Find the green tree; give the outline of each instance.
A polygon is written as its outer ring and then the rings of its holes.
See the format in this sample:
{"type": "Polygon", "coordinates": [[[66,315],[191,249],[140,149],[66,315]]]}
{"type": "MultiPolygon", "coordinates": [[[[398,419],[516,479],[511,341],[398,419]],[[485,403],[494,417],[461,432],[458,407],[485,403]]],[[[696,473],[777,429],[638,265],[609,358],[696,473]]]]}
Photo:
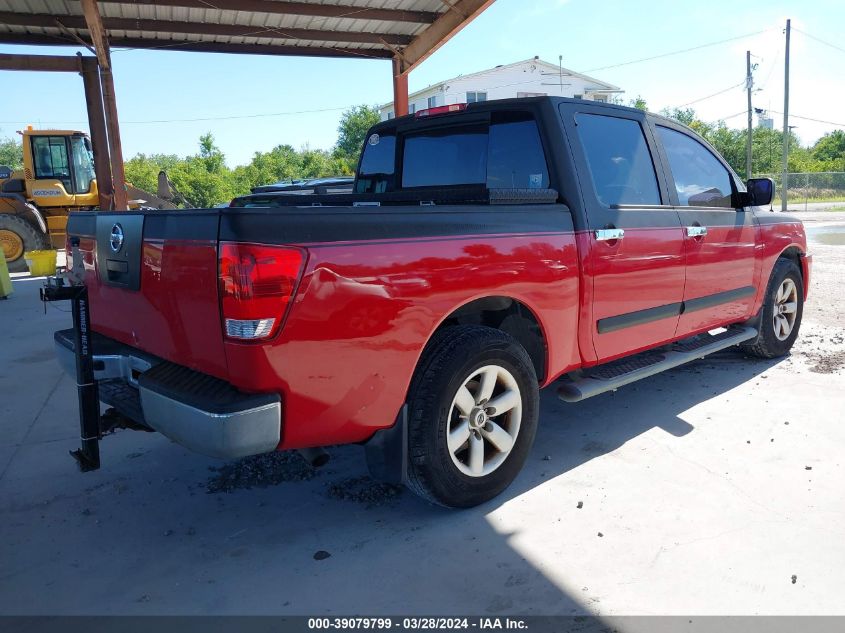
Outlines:
{"type": "Polygon", "coordinates": [[[12,168],[13,170],[22,168],[23,158],[22,145],[12,138],[0,139],[0,165],[4,165],[12,168]]]}
{"type": "Polygon", "coordinates": [[[338,140],[335,146],[335,155],[345,159],[350,159],[354,158],[356,162],[364,143],[366,132],[371,127],[380,121],[380,115],[378,110],[375,106],[359,105],[351,108],[343,112],[338,128],[338,140]]]}
{"type": "Polygon", "coordinates": [[[643,111],[648,111],[647,101],[641,96],[638,95],[635,99],[630,100],[628,104],[630,108],[631,107],[636,108],[643,111]]]}
{"type": "Polygon", "coordinates": [[[819,161],[830,163],[839,163],[839,169],[845,168],[845,131],[839,129],[832,132],[827,133],[816,142],[812,149],[813,157],[819,161]]]}
{"type": "Polygon", "coordinates": [[[215,145],[213,134],[209,132],[200,137],[199,143],[200,145],[200,157],[205,165],[206,169],[209,173],[221,173],[225,168],[225,157],[221,150],[215,145]]]}

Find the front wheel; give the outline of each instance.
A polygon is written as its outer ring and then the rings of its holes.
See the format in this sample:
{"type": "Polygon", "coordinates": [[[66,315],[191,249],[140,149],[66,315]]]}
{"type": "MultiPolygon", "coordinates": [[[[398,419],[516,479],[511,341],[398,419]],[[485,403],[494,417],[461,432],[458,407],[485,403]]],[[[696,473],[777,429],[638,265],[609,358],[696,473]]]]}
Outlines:
{"type": "Polygon", "coordinates": [[[26,272],[28,268],[24,256],[25,252],[46,248],[48,244],[47,238],[34,226],[20,216],[5,213],[0,215],[0,252],[0,256],[6,256],[9,272],[26,272]]]}
{"type": "Polygon", "coordinates": [[[761,311],[758,337],[741,347],[748,353],[761,358],[774,358],[786,355],[794,344],[798,334],[803,313],[804,286],[800,269],[793,261],[786,259],[778,259],[772,271],[761,311]]]}
{"type": "Polygon", "coordinates": [[[457,326],[447,328],[435,336],[421,360],[409,393],[409,487],[423,498],[447,507],[473,507],[498,495],[513,481],[525,462],[536,433],[539,405],[539,389],[534,367],[525,349],[512,337],[502,331],[480,326],[457,326]]]}

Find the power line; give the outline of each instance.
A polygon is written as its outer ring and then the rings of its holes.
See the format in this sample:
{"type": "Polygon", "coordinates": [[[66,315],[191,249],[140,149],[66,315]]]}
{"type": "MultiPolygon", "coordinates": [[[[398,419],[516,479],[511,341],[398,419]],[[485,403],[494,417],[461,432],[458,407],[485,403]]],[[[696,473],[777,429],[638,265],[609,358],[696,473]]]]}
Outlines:
{"type": "MultiPolygon", "coordinates": [[[[840,127],[845,128],[845,123],[819,119],[794,114],[790,112],[789,117],[794,118],[820,123],[832,125],[840,127]]],[[[768,111],[777,114],[782,114],[784,113],[773,110],[768,111]]]]}
{"type": "Polygon", "coordinates": [[[776,53],[772,58],[772,62],[768,72],[765,79],[760,86],[759,90],[764,91],[776,67],[780,56],[781,50],[781,45],[779,45],[776,53]]]}
{"type": "Polygon", "coordinates": [[[835,45],[822,39],[812,35],[796,27],[792,27],[792,30],[797,31],[810,38],[820,43],[844,53],[845,53],[845,48],[835,45]]]}
{"type": "Polygon", "coordinates": [[[770,28],[746,34],[678,50],[659,54],[652,56],[628,61],[624,62],[582,71],[582,74],[621,67],[634,64],[681,54],[710,47],[751,37],[773,30],[770,28]]]}
{"type": "Polygon", "coordinates": [[[693,100],[675,107],[677,109],[679,109],[718,96],[745,84],[746,83],[745,79],[738,83],[710,95],[693,100]]]}
{"type": "Polygon", "coordinates": [[[707,123],[711,124],[723,122],[747,113],[747,109],[743,109],[743,110],[733,114],[715,119],[708,122],[707,123]]]}

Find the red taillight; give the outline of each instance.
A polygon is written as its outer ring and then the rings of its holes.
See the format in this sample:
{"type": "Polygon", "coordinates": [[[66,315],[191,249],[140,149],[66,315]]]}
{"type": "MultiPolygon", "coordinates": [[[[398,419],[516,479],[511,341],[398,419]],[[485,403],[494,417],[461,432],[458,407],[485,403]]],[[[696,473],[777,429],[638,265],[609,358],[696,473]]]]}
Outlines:
{"type": "Polygon", "coordinates": [[[255,341],[269,339],[278,332],[287,312],[303,267],[305,255],[299,248],[233,243],[221,243],[219,255],[219,277],[220,299],[226,337],[231,339],[255,341]]]}
{"type": "Polygon", "coordinates": [[[418,111],[415,114],[415,118],[422,118],[462,111],[466,109],[468,104],[462,103],[460,104],[453,104],[435,107],[418,111]]]}

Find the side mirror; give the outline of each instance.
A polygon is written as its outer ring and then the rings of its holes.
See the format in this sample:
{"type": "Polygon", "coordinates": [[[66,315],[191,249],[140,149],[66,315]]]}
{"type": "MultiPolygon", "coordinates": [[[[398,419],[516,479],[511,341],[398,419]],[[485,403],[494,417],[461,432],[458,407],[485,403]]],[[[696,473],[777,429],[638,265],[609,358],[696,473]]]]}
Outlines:
{"type": "Polygon", "coordinates": [[[774,181],[770,178],[752,178],[747,181],[747,197],[743,206],[765,206],[770,204],[774,196],[775,190],[774,181]]]}

